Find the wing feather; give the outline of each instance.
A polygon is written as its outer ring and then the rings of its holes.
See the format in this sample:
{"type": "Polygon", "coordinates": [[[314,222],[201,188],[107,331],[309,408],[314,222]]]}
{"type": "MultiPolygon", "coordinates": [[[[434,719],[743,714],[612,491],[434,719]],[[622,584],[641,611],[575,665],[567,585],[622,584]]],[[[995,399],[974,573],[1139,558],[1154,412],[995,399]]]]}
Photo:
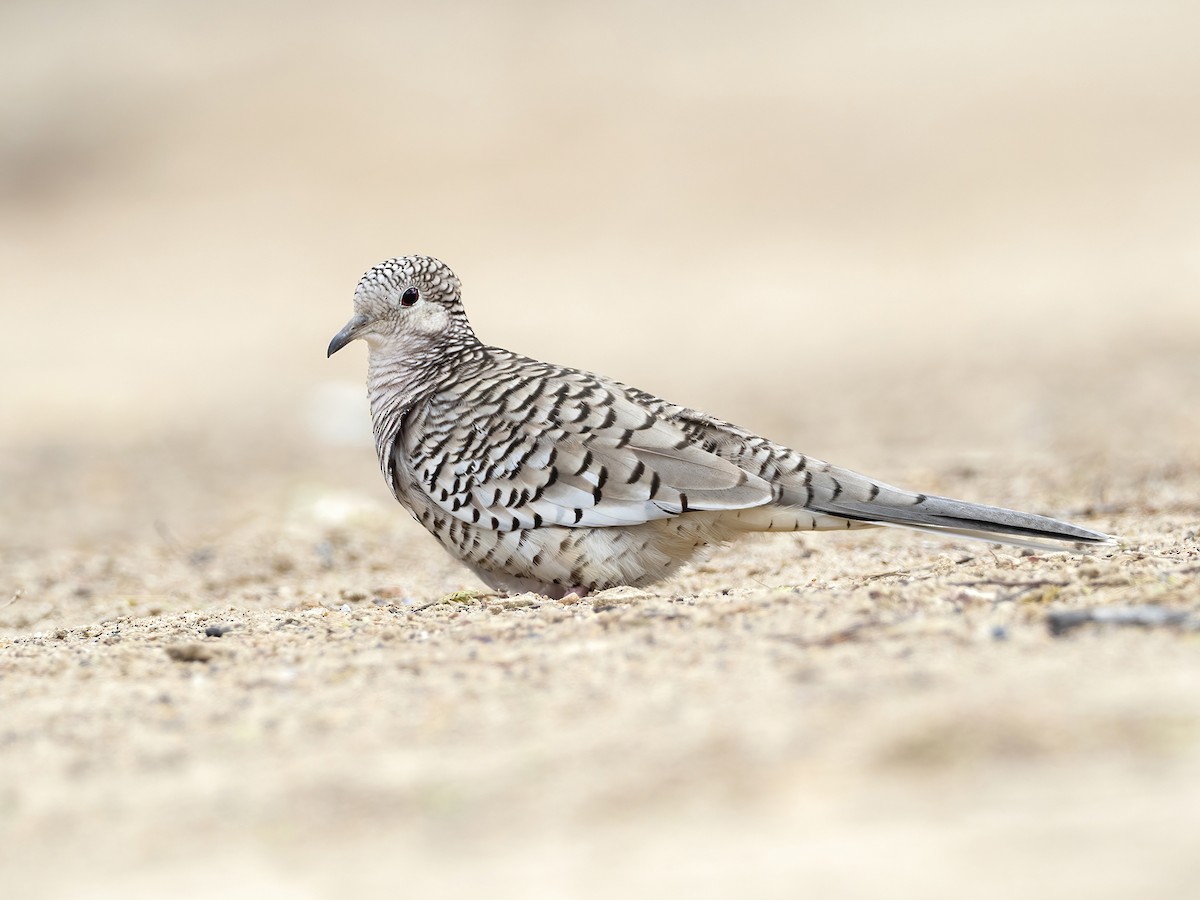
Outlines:
{"type": "Polygon", "coordinates": [[[435,395],[415,410],[399,436],[396,452],[434,505],[462,520],[510,531],[550,524],[580,527],[627,526],[672,517],[690,510],[750,509],[772,501],[775,492],[767,482],[697,445],[677,423],[653,413],[627,388],[585,373],[524,361],[520,391],[503,389],[503,380],[488,372],[460,381],[453,391],[435,395]]]}

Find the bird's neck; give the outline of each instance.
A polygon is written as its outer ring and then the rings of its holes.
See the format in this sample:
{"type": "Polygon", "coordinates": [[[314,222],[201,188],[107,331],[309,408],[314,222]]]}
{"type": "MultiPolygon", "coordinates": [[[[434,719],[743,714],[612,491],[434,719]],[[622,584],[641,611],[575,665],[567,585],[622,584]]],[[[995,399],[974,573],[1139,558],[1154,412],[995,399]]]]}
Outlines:
{"type": "Polygon", "coordinates": [[[436,391],[464,357],[481,345],[472,335],[469,341],[433,342],[413,341],[401,347],[370,347],[368,355],[368,394],[377,449],[381,462],[398,435],[406,416],[423,398],[436,391]]]}

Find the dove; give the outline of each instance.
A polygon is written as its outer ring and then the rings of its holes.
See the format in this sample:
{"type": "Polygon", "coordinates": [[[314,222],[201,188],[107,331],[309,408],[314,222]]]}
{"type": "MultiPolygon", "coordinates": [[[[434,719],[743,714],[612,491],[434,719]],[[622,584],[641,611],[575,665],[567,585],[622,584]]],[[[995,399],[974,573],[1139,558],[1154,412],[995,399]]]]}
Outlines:
{"type": "Polygon", "coordinates": [[[479,341],[462,304],[460,281],[446,264],[425,255],[386,259],[363,274],[354,294],[354,315],[329,343],[328,357],[356,339],[368,347],[367,389],[378,461],[390,492],[441,544],[491,588],[507,592],[534,592],[553,596],[656,583],[717,547],[753,532],[817,531],[886,526],[1054,549],[1113,542],[1106,534],[1043,516],[906,490],[808,456],[730,423],[597,374],[533,359],[479,341]]]}

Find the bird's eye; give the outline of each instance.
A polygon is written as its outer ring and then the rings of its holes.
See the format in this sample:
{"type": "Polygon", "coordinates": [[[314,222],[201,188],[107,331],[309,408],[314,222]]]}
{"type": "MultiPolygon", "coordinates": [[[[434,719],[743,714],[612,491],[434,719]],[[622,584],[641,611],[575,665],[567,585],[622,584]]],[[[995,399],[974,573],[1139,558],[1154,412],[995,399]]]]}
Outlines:
{"type": "Polygon", "coordinates": [[[400,300],[401,307],[411,307],[418,301],[420,296],[419,291],[416,287],[408,287],[403,293],[400,300]]]}

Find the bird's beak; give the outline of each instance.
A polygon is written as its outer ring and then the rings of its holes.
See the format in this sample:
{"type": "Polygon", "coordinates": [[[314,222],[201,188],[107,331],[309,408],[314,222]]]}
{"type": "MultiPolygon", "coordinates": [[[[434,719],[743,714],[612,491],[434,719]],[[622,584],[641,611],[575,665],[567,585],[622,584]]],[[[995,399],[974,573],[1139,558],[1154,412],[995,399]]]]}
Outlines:
{"type": "Polygon", "coordinates": [[[362,330],[369,322],[368,318],[363,315],[356,315],[332,338],[327,351],[327,358],[331,356],[346,345],[359,337],[362,330]]]}

